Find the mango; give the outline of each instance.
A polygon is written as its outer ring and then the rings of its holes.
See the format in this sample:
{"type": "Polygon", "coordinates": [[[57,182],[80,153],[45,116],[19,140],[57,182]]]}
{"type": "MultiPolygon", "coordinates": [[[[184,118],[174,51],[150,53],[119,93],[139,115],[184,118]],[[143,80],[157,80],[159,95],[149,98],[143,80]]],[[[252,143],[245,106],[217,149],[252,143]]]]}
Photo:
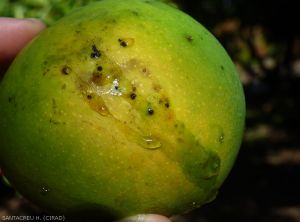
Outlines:
{"type": "Polygon", "coordinates": [[[185,213],[213,200],[232,167],[240,146],[243,132],[245,115],[245,104],[243,90],[235,67],[225,50],[210,32],[189,16],[177,9],[155,0],[103,0],[75,10],[43,32],[19,54],[7,72],[0,86],[0,163],[5,175],[13,186],[26,198],[50,212],[54,212],[77,218],[83,217],[116,219],[141,213],[154,213],[168,216],[185,213]]]}

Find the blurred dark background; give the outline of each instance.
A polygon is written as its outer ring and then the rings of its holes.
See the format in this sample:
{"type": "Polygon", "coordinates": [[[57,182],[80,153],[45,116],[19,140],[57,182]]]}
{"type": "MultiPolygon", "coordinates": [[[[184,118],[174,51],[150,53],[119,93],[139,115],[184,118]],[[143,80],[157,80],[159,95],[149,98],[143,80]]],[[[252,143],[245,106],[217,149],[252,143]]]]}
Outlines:
{"type": "Polygon", "coordinates": [[[236,0],[200,0],[198,1],[182,1],[181,5],[184,10],[207,27],[213,32],[227,50],[234,61],[240,74],[241,80],[244,86],[247,108],[246,128],[243,143],[236,163],[230,175],[225,182],[218,195],[216,200],[202,208],[193,212],[187,217],[185,221],[206,222],[219,222],[223,221],[250,222],[300,222],[300,129],[299,125],[300,115],[299,97],[300,93],[300,31],[298,23],[300,19],[296,1],[288,1],[254,0],[250,1],[236,0]]]}
{"type": "MultiPolygon", "coordinates": [[[[300,30],[299,26],[300,16],[297,1],[288,1],[254,0],[250,1],[236,0],[179,0],[175,2],[181,9],[189,14],[209,29],[219,39],[234,61],[239,72],[245,92],[247,107],[246,129],[240,153],[232,171],[222,187],[215,201],[186,215],[176,218],[181,222],[278,222],[300,222],[300,135],[299,116],[300,106],[299,100],[300,90],[300,30]]],[[[30,205],[25,201],[19,201],[12,189],[5,185],[2,180],[0,187],[0,215],[20,215],[40,212],[36,208],[30,205]]]]}

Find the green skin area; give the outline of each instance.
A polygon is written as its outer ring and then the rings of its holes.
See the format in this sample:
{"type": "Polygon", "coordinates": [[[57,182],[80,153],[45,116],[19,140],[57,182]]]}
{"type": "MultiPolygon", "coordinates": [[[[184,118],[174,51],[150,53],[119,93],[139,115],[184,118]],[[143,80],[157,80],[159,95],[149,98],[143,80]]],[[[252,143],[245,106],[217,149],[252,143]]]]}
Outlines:
{"type": "Polygon", "coordinates": [[[168,216],[183,213],[211,201],[229,172],[238,152],[244,127],[245,107],[243,91],[235,68],[226,52],[213,36],[201,25],[181,11],[156,1],[126,0],[105,0],[75,11],[46,30],[21,52],[5,75],[0,88],[0,138],[1,142],[0,161],[6,177],[22,195],[48,210],[71,215],[90,215],[102,217],[118,218],[141,213],[156,213],[168,216]]]}

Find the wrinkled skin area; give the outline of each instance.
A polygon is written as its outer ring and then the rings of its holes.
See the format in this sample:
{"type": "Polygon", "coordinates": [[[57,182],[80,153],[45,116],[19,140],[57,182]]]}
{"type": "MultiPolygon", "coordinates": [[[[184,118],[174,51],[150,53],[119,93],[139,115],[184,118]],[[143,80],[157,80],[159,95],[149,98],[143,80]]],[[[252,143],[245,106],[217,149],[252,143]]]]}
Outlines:
{"type": "Polygon", "coordinates": [[[220,44],[205,28],[188,16],[174,8],[155,1],[126,0],[122,1],[105,0],[75,11],[45,31],[18,56],[6,74],[0,88],[0,126],[1,151],[0,159],[5,175],[21,194],[48,210],[78,217],[89,214],[95,217],[119,218],[140,213],[154,213],[169,216],[186,212],[211,201],[230,170],[239,149],[244,124],[245,108],[243,91],[233,64],[220,44]]]}

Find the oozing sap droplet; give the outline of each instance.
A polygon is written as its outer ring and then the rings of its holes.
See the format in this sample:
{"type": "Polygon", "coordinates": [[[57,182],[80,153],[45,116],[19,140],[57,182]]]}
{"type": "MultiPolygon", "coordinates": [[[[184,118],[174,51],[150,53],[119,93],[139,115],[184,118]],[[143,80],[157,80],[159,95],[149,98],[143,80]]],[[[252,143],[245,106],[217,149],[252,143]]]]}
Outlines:
{"type": "Polygon", "coordinates": [[[146,136],[142,138],[141,144],[143,148],[148,149],[156,149],[160,148],[162,144],[161,143],[159,140],[151,136],[146,136]]]}
{"type": "Polygon", "coordinates": [[[110,92],[111,95],[120,96],[122,95],[122,91],[121,93],[119,86],[119,81],[118,79],[114,79],[112,85],[110,92]]]}
{"type": "Polygon", "coordinates": [[[40,193],[43,195],[47,195],[50,191],[49,187],[47,185],[43,185],[40,190],[40,193]]]}

